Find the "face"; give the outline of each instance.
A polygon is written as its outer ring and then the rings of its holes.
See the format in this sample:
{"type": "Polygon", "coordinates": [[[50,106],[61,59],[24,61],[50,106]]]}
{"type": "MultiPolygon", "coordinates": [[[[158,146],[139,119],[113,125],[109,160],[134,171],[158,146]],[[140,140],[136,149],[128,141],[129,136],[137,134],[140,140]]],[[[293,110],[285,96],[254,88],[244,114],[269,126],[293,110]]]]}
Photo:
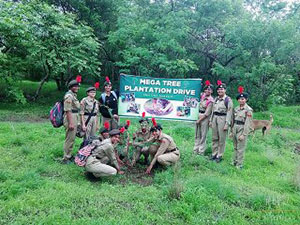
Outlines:
{"type": "Polygon", "coordinates": [[[73,86],[71,89],[72,92],[74,93],[78,93],[78,91],[80,87],[78,86],[73,86]]]}
{"type": "Polygon", "coordinates": [[[220,88],[217,90],[218,96],[223,97],[225,95],[226,91],[226,89],[222,88],[220,88]]]}
{"type": "Polygon", "coordinates": [[[208,88],[204,90],[204,92],[206,96],[210,96],[212,94],[213,90],[210,88],[208,88]]]}
{"type": "Polygon", "coordinates": [[[158,138],[160,135],[161,131],[157,130],[152,132],[152,135],[155,139],[159,139],[158,138]]]}
{"type": "Polygon", "coordinates": [[[106,85],[105,87],[105,91],[108,92],[110,92],[112,88],[112,86],[110,85],[106,85]]]}
{"type": "Polygon", "coordinates": [[[115,135],[111,137],[111,140],[112,144],[115,144],[120,141],[120,135],[115,135]]]}
{"type": "Polygon", "coordinates": [[[246,98],[242,97],[241,96],[238,100],[239,104],[241,105],[245,105],[245,104],[247,100],[246,98]]]}
{"type": "Polygon", "coordinates": [[[95,98],[96,94],[96,91],[90,91],[86,94],[90,97],[93,98],[95,98]]]}
{"type": "Polygon", "coordinates": [[[148,124],[145,120],[144,122],[140,123],[141,129],[143,133],[146,133],[148,129],[148,124]]]}
{"type": "Polygon", "coordinates": [[[102,136],[106,139],[110,138],[109,137],[109,133],[108,132],[104,132],[103,134],[102,132],[102,136]]]}

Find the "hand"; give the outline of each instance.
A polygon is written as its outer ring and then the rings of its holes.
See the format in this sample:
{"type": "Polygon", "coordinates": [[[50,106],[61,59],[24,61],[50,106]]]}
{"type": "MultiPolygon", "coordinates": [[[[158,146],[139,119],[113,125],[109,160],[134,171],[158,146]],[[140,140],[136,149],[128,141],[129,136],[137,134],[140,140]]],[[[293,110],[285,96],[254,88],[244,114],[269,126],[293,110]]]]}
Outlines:
{"type": "Polygon", "coordinates": [[[136,139],[136,133],[134,133],[132,135],[134,140],[135,137],[136,139]]]}
{"type": "Polygon", "coordinates": [[[119,118],[120,117],[116,114],[114,114],[113,117],[114,119],[118,120],[119,118]]]}
{"type": "Polygon", "coordinates": [[[196,124],[199,124],[201,121],[199,118],[196,122],[196,124]]]}
{"type": "Polygon", "coordinates": [[[87,129],[85,125],[83,125],[82,128],[83,131],[86,131],[87,129]]]}
{"type": "Polygon", "coordinates": [[[229,135],[229,138],[232,139],[233,137],[233,135],[232,131],[229,135]]]}
{"type": "Polygon", "coordinates": [[[209,127],[212,128],[212,124],[213,123],[209,122],[209,127]]]}
{"type": "Polygon", "coordinates": [[[69,123],[68,128],[70,130],[74,130],[75,127],[74,127],[73,123],[69,123]]]}
{"type": "Polygon", "coordinates": [[[226,123],[223,129],[225,131],[229,130],[228,129],[228,125],[226,123]]]}
{"type": "Polygon", "coordinates": [[[118,174],[122,175],[126,172],[120,170],[119,169],[118,174]]]}
{"type": "Polygon", "coordinates": [[[150,175],[152,167],[150,166],[149,166],[146,171],[146,174],[150,175]]]}
{"type": "Polygon", "coordinates": [[[240,135],[238,138],[239,141],[243,141],[245,138],[245,136],[244,135],[240,135]]]}

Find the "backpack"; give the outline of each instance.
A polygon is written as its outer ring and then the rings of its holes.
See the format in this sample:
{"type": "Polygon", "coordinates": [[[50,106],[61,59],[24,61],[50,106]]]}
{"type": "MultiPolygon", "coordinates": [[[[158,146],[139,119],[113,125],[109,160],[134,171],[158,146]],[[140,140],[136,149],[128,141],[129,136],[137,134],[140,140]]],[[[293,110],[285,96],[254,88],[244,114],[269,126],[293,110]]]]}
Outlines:
{"type": "Polygon", "coordinates": [[[63,116],[64,112],[63,107],[63,101],[59,101],[55,103],[55,104],[50,111],[50,115],[49,118],[53,126],[53,127],[57,128],[62,126],[63,124],[63,116]]]}
{"type": "Polygon", "coordinates": [[[91,155],[93,150],[98,146],[96,144],[96,146],[89,144],[79,150],[76,156],[74,162],[75,160],[75,164],[81,167],[84,167],[86,164],[87,158],[91,155]]]}
{"type": "Polygon", "coordinates": [[[99,140],[99,137],[97,136],[92,136],[88,137],[89,138],[82,140],[84,141],[80,144],[80,148],[78,149],[81,149],[86,146],[90,144],[95,140],[99,140]]]}
{"type": "MultiPolygon", "coordinates": [[[[103,103],[104,104],[105,104],[105,100],[106,94],[104,93],[102,93],[101,96],[103,103]]],[[[111,93],[117,100],[118,98],[115,92],[113,91],[111,91],[111,93]]]]}

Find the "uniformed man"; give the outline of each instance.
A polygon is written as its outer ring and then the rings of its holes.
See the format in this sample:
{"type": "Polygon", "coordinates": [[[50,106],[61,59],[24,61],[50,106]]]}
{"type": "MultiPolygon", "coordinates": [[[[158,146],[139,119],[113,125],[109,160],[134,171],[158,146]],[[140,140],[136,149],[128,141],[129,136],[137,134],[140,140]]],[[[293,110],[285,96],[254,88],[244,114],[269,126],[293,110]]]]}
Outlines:
{"type": "Polygon", "coordinates": [[[231,130],[233,139],[234,148],[233,165],[240,169],[243,167],[243,163],[248,134],[250,133],[252,120],[252,113],[253,111],[251,107],[246,103],[248,99],[248,94],[244,92],[243,86],[242,88],[240,85],[239,90],[239,94],[237,95],[237,99],[239,103],[239,107],[238,105],[234,110],[233,117],[233,125],[231,130]]]}
{"type": "Polygon", "coordinates": [[[213,91],[213,87],[210,82],[210,81],[207,80],[204,87],[204,93],[201,95],[199,107],[199,117],[196,123],[195,140],[194,151],[195,153],[200,155],[204,155],[206,148],[206,137],[208,132],[209,124],[209,120],[211,116],[213,102],[213,98],[211,95],[213,91]]]}
{"type": "Polygon", "coordinates": [[[118,129],[119,125],[118,106],[118,92],[114,91],[112,91],[112,85],[108,77],[106,77],[106,82],[105,80],[104,87],[105,91],[101,94],[101,96],[99,100],[100,104],[100,111],[102,115],[102,119],[103,125],[106,121],[110,123],[110,129],[118,129]]]}
{"type": "Polygon", "coordinates": [[[210,124],[212,128],[212,155],[211,160],[215,160],[218,163],[222,161],[225,148],[227,134],[229,128],[231,124],[233,107],[233,103],[230,97],[226,95],[226,85],[218,80],[217,93],[218,95],[215,100],[212,107],[212,114],[210,120],[210,124]]]}
{"type": "Polygon", "coordinates": [[[74,158],[72,154],[73,145],[75,140],[77,129],[77,127],[80,121],[79,116],[80,104],[77,98],[77,95],[79,88],[80,83],[76,80],[73,80],[69,82],[68,87],[69,91],[65,94],[64,99],[64,125],[66,132],[64,147],[64,151],[63,164],[67,164],[71,163],[74,158]]]}
{"type": "Polygon", "coordinates": [[[100,143],[101,142],[95,143],[93,141],[93,145],[97,146],[93,151],[91,155],[87,158],[87,162],[86,163],[85,168],[87,172],[91,172],[96,177],[109,176],[116,175],[116,173],[120,174],[124,174],[124,173],[120,168],[114,153],[114,145],[119,142],[120,135],[120,131],[116,129],[114,129],[109,132],[110,138],[106,139],[100,143]]]}
{"type": "Polygon", "coordinates": [[[96,93],[96,88],[94,87],[90,87],[86,89],[87,97],[83,98],[80,103],[81,107],[80,112],[81,119],[82,129],[85,133],[84,138],[87,139],[91,136],[95,136],[99,128],[98,111],[99,113],[99,102],[95,99],[96,93]]]}
{"type": "Polygon", "coordinates": [[[162,127],[160,124],[156,124],[156,122],[153,123],[155,124],[151,127],[150,131],[153,137],[154,141],[158,143],[158,145],[154,145],[150,146],[153,148],[156,147],[157,151],[152,151],[149,148],[149,153],[152,154],[152,159],[152,160],[149,166],[146,171],[147,174],[150,174],[151,171],[156,162],[164,166],[168,166],[172,164],[175,164],[180,158],[180,153],[178,148],[177,148],[173,138],[168,135],[163,133],[162,131],[162,127]],[[155,155],[153,155],[154,152],[155,152],[155,155]]]}
{"type": "Polygon", "coordinates": [[[141,155],[144,155],[144,161],[146,165],[148,162],[149,151],[149,147],[147,146],[145,146],[146,141],[150,138],[151,134],[150,133],[149,122],[148,118],[145,118],[145,112],[142,113],[142,117],[139,121],[140,125],[140,129],[134,133],[133,134],[133,142],[132,144],[135,150],[133,155],[133,159],[131,165],[134,166],[138,160],[139,160],[141,155]]]}

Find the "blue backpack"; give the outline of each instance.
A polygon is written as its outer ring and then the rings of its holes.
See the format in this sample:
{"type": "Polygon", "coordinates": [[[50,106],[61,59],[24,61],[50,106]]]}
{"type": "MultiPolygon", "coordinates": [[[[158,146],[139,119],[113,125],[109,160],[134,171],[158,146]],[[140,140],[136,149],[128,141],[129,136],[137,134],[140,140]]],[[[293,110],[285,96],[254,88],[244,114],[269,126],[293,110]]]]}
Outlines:
{"type": "Polygon", "coordinates": [[[63,116],[64,112],[63,107],[63,101],[59,101],[55,103],[55,104],[50,111],[50,115],[49,118],[53,126],[53,127],[57,128],[62,126],[63,124],[63,116]]]}

